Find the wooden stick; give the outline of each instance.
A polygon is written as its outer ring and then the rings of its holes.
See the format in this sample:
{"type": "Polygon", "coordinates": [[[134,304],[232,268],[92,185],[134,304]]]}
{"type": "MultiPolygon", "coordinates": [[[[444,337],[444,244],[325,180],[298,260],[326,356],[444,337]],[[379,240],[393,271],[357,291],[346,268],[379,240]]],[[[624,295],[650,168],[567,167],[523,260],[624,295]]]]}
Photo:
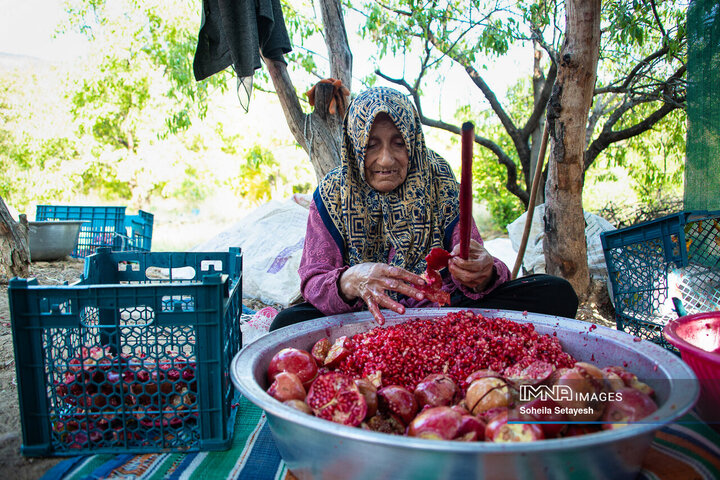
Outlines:
{"type": "Polygon", "coordinates": [[[461,133],[461,178],[459,198],[460,245],[459,256],[464,259],[468,259],[469,255],[469,244],[471,232],[472,206],[472,165],[474,134],[474,126],[472,122],[466,122],[462,124],[461,133]]]}
{"type": "Polygon", "coordinates": [[[526,220],[519,250],[511,276],[511,280],[516,278],[523,260],[527,244],[532,222],[536,200],[537,192],[544,164],[544,160],[549,134],[547,121],[544,126],[540,150],[536,164],[536,168],[533,180],[529,202],[526,214],[526,220]]]}

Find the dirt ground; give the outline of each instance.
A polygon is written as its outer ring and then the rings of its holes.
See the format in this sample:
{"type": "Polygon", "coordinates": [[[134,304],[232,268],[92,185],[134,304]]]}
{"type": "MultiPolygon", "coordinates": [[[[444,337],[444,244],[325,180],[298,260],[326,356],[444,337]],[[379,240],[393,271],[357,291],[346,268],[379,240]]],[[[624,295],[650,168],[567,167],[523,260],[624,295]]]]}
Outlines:
{"type": "MultiPolygon", "coordinates": [[[[3,477],[15,480],[38,479],[53,466],[60,462],[63,458],[28,458],[21,455],[20,448],[22,437],[19,415],[18,397],[10,316],[6,284],[0,284],[0,471],[4,472],[3,477]]],[[[577,317],[581,320],[614,328],[614,310],[609,300],[605,282],[593,282],[589,294],[581,302],[577,317]]],[[[71,283],[78,279],[83,270],[84,263],[82,259],[68,258],[62,261],[50,262],[34,262],[31,266],[31,275],[37,278],[39,283],[45,285],[57,285],[67,281],[71,283]]],[[[247,306],[256,310],[264,306],[258,302],[244,301],[247,306]]]]}

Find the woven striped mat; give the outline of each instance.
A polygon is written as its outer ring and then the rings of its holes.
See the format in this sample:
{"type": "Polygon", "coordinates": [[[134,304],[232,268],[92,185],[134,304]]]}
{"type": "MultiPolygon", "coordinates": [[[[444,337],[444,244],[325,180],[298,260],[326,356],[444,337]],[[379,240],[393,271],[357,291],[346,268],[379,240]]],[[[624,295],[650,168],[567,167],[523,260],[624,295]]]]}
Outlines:
{"type": "MultiPolygon", "coordinates": [[[[43,476],[41,480],[98,480],[102,479],[153,480],[158,479],[215,480],[219,479],[238,480],[290,480],[294,478],[277,451],[263,411],[242,397],[239,406],[241,414],[237,416],[232,446],[228,451],[179,454],[114,455],[97,455],[73,457],[58,464],[43,476]]],[[[682,418],[679,422],[665,427],[658,431],[646,458],[639,479],[646,480],[720,480],[720,435],[691,413],[682,418]]]]}

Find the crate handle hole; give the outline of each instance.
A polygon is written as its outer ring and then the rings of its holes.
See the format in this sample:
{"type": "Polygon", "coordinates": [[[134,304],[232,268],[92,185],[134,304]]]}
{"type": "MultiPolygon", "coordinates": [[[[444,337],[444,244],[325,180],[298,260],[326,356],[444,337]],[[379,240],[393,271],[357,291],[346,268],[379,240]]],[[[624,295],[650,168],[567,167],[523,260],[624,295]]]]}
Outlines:
{"type": "Polygon", "coordinates": [[[191,280],[196,278],[196,269],[190,266],[171,268],[150,266],[145,271],[146,278],[153,280],[167,280],[172,278],[174,280],[191,280]]]}
{"type": "Polygon", "coordinates": [[[223,269],[221,260],[202,260],[200,266],[201,271],[206,272],[206,271],[213,272],[222,272],[223,269]]]}
{"type": "Polygon", "coordinates": [[[118,264],[118,271],[124,272],[123,271],[128,271],[128,266],[131,271],[140,271],[140,265],[138,261],[119,261],[118,264]]]}

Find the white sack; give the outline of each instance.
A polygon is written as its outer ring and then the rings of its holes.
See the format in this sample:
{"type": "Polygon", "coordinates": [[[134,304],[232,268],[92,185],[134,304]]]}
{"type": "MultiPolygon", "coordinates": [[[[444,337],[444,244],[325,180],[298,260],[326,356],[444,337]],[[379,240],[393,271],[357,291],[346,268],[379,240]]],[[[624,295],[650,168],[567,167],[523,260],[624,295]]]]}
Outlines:
{"type": "Polygon", "coordinates": [[[257,299],[266,304],[279,304],[286,307],[300,295],[300,281],[298,270],[303,249],[308,215],[308,209],[300,205],[293,198],[283,201],[273,200],[255,209],[232,227],[206,242],[194,247],[191,251],[226,251],[231,247],[241,247],[243,256],[243,297],[257,299]]]}
{"type": "MultiPolygon", "coordinates": [[[[606,279],[608,275],[600,236],[601,232],[616,229],[611,223],[601,217],[584,211],[586,226],[585,231],[587,246],[588,266],[591,277],[598,279],[606,279]]],[[[546,273],[545,259],[543,251],[544,227],[544,215],[545,205],[541,204],[535,208],[523,263],[524,269],[530,273],[546,273]]],[[[509,235],[513,248],[517,253],[519,249],[526,220],[527,212],[523,214],[507,226],[509,235]]]]}

